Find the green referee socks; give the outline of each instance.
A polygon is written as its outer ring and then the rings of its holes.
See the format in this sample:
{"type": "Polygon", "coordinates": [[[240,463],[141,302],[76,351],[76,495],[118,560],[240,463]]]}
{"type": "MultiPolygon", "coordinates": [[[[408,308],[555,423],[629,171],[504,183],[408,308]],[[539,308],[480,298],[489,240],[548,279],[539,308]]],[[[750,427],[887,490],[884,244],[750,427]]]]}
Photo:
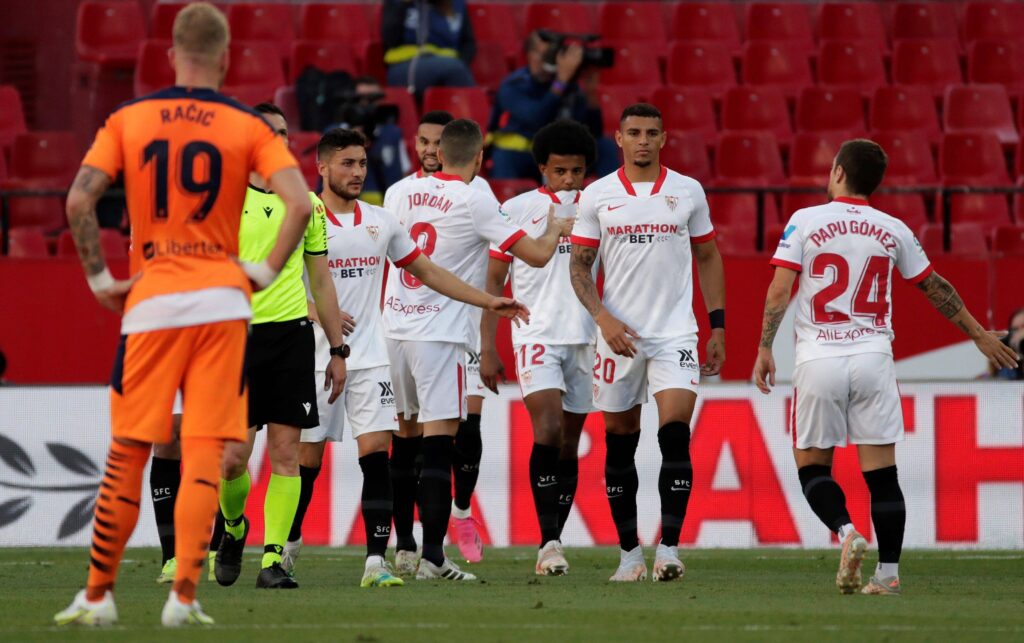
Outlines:
{"type": "Polygon", "coordinates": [[[244,525],[241,519],[244,513],[246,503],[251,487],[251,478],[247,471],[234,480],[221,479],[220,498],[221,511],[225,519],[225,531],[237,539],[241,539],[244,534],[244,525]]]}
{"type": "Polygon", "coordinates": [[[264,542],[265,546],[262,561],[262,567],[266,568],[281,561],[281,553],[295,516],[301,492],[301,476],[283,476],[276,474],[271,474],[264,505],[265,535],[264,542]]]}

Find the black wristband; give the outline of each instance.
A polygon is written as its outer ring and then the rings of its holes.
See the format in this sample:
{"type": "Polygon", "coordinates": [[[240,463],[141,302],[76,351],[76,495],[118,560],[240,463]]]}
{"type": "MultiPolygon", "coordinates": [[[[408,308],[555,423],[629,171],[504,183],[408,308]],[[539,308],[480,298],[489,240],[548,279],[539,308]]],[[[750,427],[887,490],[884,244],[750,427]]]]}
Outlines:
{"type": "Polygon", "coordinates": [[[724,309],[717,309],[709,312],[709,318],[711,329],[725,329],[725,313],[724,309]]]}

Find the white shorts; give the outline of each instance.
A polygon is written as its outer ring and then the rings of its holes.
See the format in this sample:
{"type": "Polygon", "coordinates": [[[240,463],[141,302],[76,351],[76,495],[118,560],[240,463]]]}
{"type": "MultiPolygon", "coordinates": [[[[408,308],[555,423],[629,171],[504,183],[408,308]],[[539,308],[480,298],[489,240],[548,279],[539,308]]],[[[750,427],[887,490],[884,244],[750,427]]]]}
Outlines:
{"type": "Polygon", "coordinates": [[[566,345],[526,344],[513,346],[518,380],[524,399],[533,393],[545,390],[556,389],[563,392],[562,403],[563,410],[572,413],[586,414],[593,410],[592,375],[594,363],[594,346],[585,344],[566,345]]]}
{"type": "Polygon", "coordinates": [[[467,411],[466,386],[465,345],[461,343],[386,339],[390,360],[390,371],[393,384],[397,412],[407,419],[417,414],[419,423],[440,420],[465,420],[467,411]]]}
{"type": "Polygon", "coordinates": [[[348,371],[344,391],[333,404],[329,404],[330,390],[324,390],[325,371],[316,371],[317,404],[319,415],[319,426],[301,430],[301,442],[313,443],[325,441],[341,442],[347,416],[351,434],[354,439],[371,432],[398,430],[395,402],[389,367],[380,366],[370,368],[348,371]]]}
{"type": "Polygon", "coordinates": [[[484,386],[480,376],[480,358],[478,353],[467,349],[466,354],[466,365],[467,381],[466,388],[468,396],[489,397],[493,397],[496,395],[484,386]]]}
{"type": "Polygon", "coordinates": [[[794,389],[793,420],[796,448],[830,448],[850,444],[883,445],[903,440],[904,428],[901,402],[892,356],[882,353],[863,353],[856,355],[815,359],[796,366],[794,373],[794,389]]]}
{"type": "Polygon", "coordinates": [[[622,412],[649,401],[650,397],[661,391],[671,389],[684,389],[697,392],[700,380],[696,335],[689,336],[633,340],[638,353],[632,358],[616,355],[599,333],[593,369],[593,396],[595,408],[608,412],[622,412]]]}

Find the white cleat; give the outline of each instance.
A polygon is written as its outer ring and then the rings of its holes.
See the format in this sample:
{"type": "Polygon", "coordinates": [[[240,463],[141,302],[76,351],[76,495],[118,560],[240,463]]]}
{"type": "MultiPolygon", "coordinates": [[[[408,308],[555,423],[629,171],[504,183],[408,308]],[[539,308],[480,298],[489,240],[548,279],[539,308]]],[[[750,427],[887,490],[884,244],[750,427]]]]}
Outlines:
{"type": "Polygon", "coordinates": [[[301,538],[296,541],[286,541],[282,554],[281,566],[289,575],[293,575],[295,566],[301,550],[302,542],[301,538]]]}
{"type": "Polygon", "coordinates": [[[659,543],[657,547],[653,569],[653,573],[652,577],[654,581],[670,581],[682,578],[685,574],[685,566],[679,558],[678,555],[677,547],[670,547],[659,543]]]}
{"type": "Polygon", "coordinates": [[[214,625],[214,619],[204,613],[198,601],[194,599],[190,604],[181,603],[175,591],[171,591],[168,599],[162,611],[161,620],[164,627],[179,627],[189,625],[196,625],[207,626],[214,625]]]}
{"type": "Polygon", "coordinates": [[[569,569],[569,565],[564,555],[562,544],[557,540],[553,540],[546,543],[538,552],[538,556],[535,571],[536,575],[557,576],[567,575],[569,569]]]}
{"type": "Polygon", "coordinates": [[[851,530],[843,541],[840,565],[836,577],[836,584],[842,594],[854,594],[862,585],[861,564],[867,549],[867,541],[855,530],[851,530]]]}
{"type": "Polygon", "coordinates": [[[441,566],[437,566],[424,558],[420,560],[418,569],[416,575],[416,580],[435,580],[440,579],[456,581],[473,581],[477,580],[477,576],[471,573],[461,571],[459,567],[452,562],[446,557],[441,566]]]}
{"type": "Polygon", "coordinates": [[[395,556],[395,572],[400,576],[407,577],[416,575],[420,559],[420,553],[417,551],[397,550],[395,556]]]}
{"type": "Polygon", "coordinates": [[[84,588],[77,593],[70,606],[55,615],[54,620],[57,626],[62,626],[71,624],[89,626],[105,626],[117,624],[118,615],[112,592],[108,590],[100,601],[93,602],[87,600],[84,588]]]}
{"type": "Polygon", "coordinates": [[[648,571],[646,565],[643,555],[642,547],[639,545],[629,552],[620,549],[620,564],[614,575],[609,580],[613,582],[633,582],[646,580],[648,571]]]}

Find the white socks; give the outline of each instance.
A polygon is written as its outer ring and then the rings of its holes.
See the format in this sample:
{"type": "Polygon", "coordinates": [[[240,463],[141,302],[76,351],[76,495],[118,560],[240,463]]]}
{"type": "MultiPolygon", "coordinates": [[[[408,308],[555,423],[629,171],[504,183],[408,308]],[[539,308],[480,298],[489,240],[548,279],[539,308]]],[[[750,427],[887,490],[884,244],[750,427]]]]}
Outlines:
{"type": "Polygon", "coordinates": [[[470,518],[472,514],[471,507],[464,510],[458,508],[453,501],[451,512],[452,517],[459,519],[466,519],[470,518]]]}
{"type": "Polygon", "coordinates": [[[883,563],[879,562],[876,567],[875,576],[880,579],[894,577],[898,577],[898,563],[883,563]]]}
{"type": "Polygon", "coordinates": [[[838,535],[840,541],[844,540],[850,532],[854,531],[855,529],[852,523],[848,523],[839,528],[838,535]]]}
{"type": "Polygon", "coordinates": [[[384,565],[384,558],[378,555],[371,555],[366,558],[364,569],[368,570],[372,568],[381,567],[384,565]]]}

